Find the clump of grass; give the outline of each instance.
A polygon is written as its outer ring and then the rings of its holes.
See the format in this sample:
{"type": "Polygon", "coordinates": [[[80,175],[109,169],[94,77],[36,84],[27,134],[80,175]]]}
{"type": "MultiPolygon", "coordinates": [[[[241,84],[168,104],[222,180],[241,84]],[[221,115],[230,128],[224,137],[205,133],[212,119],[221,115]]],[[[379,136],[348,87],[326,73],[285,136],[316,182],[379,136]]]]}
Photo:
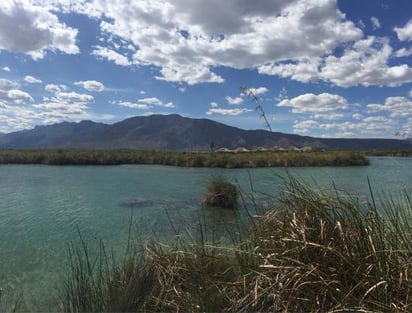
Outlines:
{"type": "Polygon", "coordinates": [[[207,189],[204,198],[203,203],[207,206],[212,206],[216,207],[232,209],[236,209],[237,205],[238,195],[238,187],[234,184],[230,182],[222,176],[214,176],[207,184],[207,189]]]}
{"type": "Polygon", "coordinates": [[[271,210],[255,222],[254,235],[256,239],[255,252],[259,258],[259,271],[249,277],[249,292],[234,305],[236,310],[246,310],[290,312],[324,312],[347,309],[361,309],[377,312],[407,312],[411,310],[412,283],[409,274],[412,269],[411,220],[412,205],[409,200],[401,206],[395,202],[386,202],[384,208],[385,214],[379,215],[374,203],[361,203],[356,199],[348,195],[338,193],[333,196],[311,189],[291,178],[281,199],[279,209],[271,210]]]}
{"type": "Polygon", "coordinates": [[[337,192],[332,195],[310,188],[290,177],[282,195],[265,214],[251,219],[248,225],[230,234],[233,239],[233,245],[221,245],[205,231],[206,225],[199,224],[199,231],[195,239],[183,239],[182,235],[166,245],[155,243],[145,244],[145,255],[133,254],[117,265],[108,261],[104,249],[100,249],[99,258],[91,258],[85,245],[72,254],[72,273],[65,285],[65,311],[79,312],[142,311],[206,312],[225,311],[248,312],[369,312],[410,312],[412,308],[412,281],[409,274],[412,269],[412,203],[407,196],[398,201],[391,198],[382,202],[381,215],[374,202],[363,202],[344,193],[337,192]]]}

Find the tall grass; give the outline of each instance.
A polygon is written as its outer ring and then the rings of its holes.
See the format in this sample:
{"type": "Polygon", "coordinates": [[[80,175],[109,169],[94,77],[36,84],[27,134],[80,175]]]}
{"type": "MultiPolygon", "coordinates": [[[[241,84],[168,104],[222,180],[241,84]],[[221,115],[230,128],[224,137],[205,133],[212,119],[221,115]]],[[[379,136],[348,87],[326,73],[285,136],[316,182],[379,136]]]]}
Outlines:
{"type": "Polygon", "coordinates": [[[291,151],[262,151],[239,153],[223,153],[215,152],[211,153],[199,152],[178,152],[156,151],[116,150],[0,150],[0,164],[36,164],[59,165],[106,165],[129,164],[154,164],[189,167],[232,168],[280,167],[293,166],[331,166],[368,165],[369,161],[362,153],[347,151],[315,152],[302,153],[291,151]]]}
{"type": "Polygon", "coordinates": [[[101,246],[95,257],[91,257],[85,244],[71,250],[72,267],[63,290],[64,311],[77,312],[141,311],[152,312],[174,311],[179,312],[257,312],[341,312],[345,310],[353,312],[411,312],[412,282],[409,274],[412,269],[412,204],[409,197],[395,198],[387,197],[379,211],[374,202],[363,202],[341,191],[330,194],[311,188],[290,177],[280,198],[262,215],[252,218],[246,226],[240,226],[230,234],[233,241],[230,245],[219,243],[210,232],[205,231],[206,225],[199,223],[198,232],[188,239],[183,236],[178,236],[166,245],[156,242],[145,243],[143,254],[133,253],[119,263],[111,262],[101,246]]]}

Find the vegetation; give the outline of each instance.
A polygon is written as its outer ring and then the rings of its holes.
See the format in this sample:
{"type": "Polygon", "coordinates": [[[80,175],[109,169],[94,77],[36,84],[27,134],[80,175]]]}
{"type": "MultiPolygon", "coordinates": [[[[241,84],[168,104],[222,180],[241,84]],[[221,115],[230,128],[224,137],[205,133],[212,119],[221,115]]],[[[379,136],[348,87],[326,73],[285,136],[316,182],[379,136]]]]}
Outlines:
{"type": "Polygon", "coordinates": [[[412,269],[412,202],[408,196],[398,200],[390,198],[383,202],[380,215],[372,196],[372,202],[364,202],[338,191],[331,195],[309,188],[290,178],[281,197],[262,215],[251,219],[247,225],[239,226],[239,230],[230,233],[233,245],[221,245],[205,225],[199,224],[198,236],[188,240],[179,235],[170,244],[150,243],[145,244],[143,253],[137,248],[119,264],[109,259],[101,246],[95,258],[91,256],[85,244],[71,250],[72,268],[63,289],[63,309],[67,312],[99,312],[124,311],[161,312],[165,311],[184,312],[222,312],[226,311],[247,312],[348,312],[410,312],[412,308],[412,281],[409,274],[412,269]]]}
{"type": "Polygon", "coordinates": [[[86,151],[78,150],[0,150],[0,164],[37,164],[60,165],[106,165],[129,164],[155,164],[190,167],[233,168],[239,168],[301,166],[336,166],[365,165],[369,164],[368,159],[362,154],[357,152],[343,151],[319,152],[271,151],[265,151],[230,153],[224,152],[220,153],[216,152],[207,153],[197,152],[176,152],[154,151],[114,150],[90,150],[86,151]]]}
{"type": "Polygon", "coordinates": [[[368,150],[364,152],[366,155],[375,156],[383,156],[402,157],[412,157],[412,150],[368,150]]]}
{"type": "Polygon", "coordinates": [[[208,183],[206,191],[203,202],[207,206],[212,206],[216,207],[232,209],[236,209],[238,200],[238,187],[234,184],[228,181],[222,176],[213,177],[208,183]]]}

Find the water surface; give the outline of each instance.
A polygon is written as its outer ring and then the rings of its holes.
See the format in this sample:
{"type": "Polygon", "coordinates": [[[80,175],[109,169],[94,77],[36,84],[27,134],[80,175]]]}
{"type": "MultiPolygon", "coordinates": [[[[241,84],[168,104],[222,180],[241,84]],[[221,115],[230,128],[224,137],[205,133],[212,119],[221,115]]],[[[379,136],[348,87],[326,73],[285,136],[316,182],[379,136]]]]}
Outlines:
{"type": "Polygon", "coordinates": [[[262,194],[256,196],[262,198],[264,194],[277,195],[282,187],[282,178],[291,174],[323,189],[332,190],[332,182],[338,187],[362,197],[369,195],[368,177],[377,196],[382,192],[397,193],[401,190],[412,192],[412,158],[372,157],[370,166],[348,167],[275,168],[253,169],[203,169],[140,165],[100,166],[0,165],[0,286],[3,290],[3,301],[10,301],[10,294],[23,293],[23,308],[33,310],[56,310],[57,285],[67,269],[67,249],[70,241],[79,241],[79,231],[87,241],[103,240],[108,248],[120,254],[126,246],[129,222],[132,217],[143,239],[156,233],[165,240],[172,235],[170,222],[182,228],[198,219],[200,215],[215,222],[227,222],[231,215],[226,213],[217,216],[201,209],[201,199],[207,182],[212,176],[221,174],[239,184],[245,194],[250,193],[252,189],[262,194]]]}

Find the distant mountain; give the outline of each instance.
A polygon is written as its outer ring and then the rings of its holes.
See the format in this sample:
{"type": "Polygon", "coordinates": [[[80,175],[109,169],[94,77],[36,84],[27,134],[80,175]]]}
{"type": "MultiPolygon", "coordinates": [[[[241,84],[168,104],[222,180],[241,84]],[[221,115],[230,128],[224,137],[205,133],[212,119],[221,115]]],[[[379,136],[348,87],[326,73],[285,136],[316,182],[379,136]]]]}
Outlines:
{"type": "Polygon", "coordinates": [[[225,147],[231,149],[242,147],[253,149],[261,147],[270,148],[275,146],[287,148],[309,146],[323,149],[377,149],[381,150],[390,149],[412,149],[412,142],[407,140],[381,139],[329,139],[287,134],[262,130],[245,130],[223,124],[207,119],[196,119],[186,118],[176,114],[170,115],[157,115],[133,117],[111,125],[89,121],[83,121],[79,123],[73,123],[65,122],[47,126],[37,126],[33,129],[0,135],[0,148],[31,149],[57,148],[74,149],[130,149],[153,150],[186,151],[208,151],[212,142],[216,148],[225,147]]]}

